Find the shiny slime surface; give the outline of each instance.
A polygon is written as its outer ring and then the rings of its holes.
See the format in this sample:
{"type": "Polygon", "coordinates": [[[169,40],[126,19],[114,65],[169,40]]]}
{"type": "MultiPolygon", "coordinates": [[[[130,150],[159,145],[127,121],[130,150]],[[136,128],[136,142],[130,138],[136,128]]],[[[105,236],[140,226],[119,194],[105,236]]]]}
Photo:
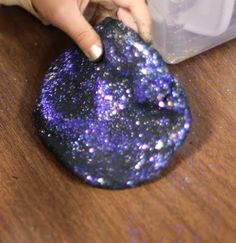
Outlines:
{"type": "Polygon", "coordinates": [[[132,187],[147,181],[157,178],[167,166],[169,160],[173,154],[181,145],[190,129],[191,117],[184,91],[179,82],[170,73],[157,51],[150,47],[141,40],[136,33],[119,22],[108,18],[96,27],[103,40],[105,51],[103,59],[97,63],[89,62],[77,47],[72,47],[67,50],[53,63],[45,77],[40,95],[33,114],[35,125],[41,138],[47,146],[66,167],[84,181],[94,186],[117,189],[132,187]]]}

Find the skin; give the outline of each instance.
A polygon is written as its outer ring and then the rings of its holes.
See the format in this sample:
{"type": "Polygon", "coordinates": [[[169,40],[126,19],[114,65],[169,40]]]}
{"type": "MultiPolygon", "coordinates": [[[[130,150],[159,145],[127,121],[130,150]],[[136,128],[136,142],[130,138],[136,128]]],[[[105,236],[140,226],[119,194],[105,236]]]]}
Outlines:
{"type": "Polygon", "coordinates": [[[100,38],[91,25],[97,23],[108,16],[119,19],[125,24],[137,31],[146,42],[151,42],[151,17],[145,0],[32,0],[33,5],[40,15],[49,23],[61,29],[71,37],[78,45],[88,57],[91,60],[96,60],[101,56],[103,51],[102,47],[102,43],[100,38]]]}

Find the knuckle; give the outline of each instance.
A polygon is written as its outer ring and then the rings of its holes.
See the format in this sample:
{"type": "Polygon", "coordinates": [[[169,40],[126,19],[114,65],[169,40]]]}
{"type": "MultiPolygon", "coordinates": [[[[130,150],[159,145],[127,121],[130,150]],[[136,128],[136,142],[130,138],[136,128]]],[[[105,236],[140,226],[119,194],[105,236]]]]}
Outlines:
{"type": "Polygon", "coordinates": [[[90,39],[91,32],[90,30],[86,30],[84,31],[80,31],[80,32],[76,34],[74,38],[76,42],[81,43],[88,42],[91,38],[90,39]]]}

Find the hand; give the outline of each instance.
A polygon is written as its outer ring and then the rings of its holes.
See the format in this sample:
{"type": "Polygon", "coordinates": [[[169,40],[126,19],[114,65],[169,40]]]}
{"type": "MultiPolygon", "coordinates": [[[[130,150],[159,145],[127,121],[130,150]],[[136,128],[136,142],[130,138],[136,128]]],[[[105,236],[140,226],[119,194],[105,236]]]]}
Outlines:
{"type": "Polygon", "coordinates": [[[88,21],[89,20],[94,23],[96,23],[106,17],[109,16],[120,20],[130,27],[139,32],[140,36],[147,42],[151,42],[151,19],[148,7],[144,0],[32,0],[33,5],[42,17],[51,24],[61,29],[66,33],[74,40],[87,56],[89,59],[93,61],[97,59],[101,56],[103,51],[101,39],[88,21]]]}

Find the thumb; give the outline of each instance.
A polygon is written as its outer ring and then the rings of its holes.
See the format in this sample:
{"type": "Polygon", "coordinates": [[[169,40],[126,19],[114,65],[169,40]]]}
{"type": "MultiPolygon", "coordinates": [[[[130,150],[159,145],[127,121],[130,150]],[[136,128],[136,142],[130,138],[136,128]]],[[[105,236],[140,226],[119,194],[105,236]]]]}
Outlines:
{"type": "Polygon", "coordinates": [[[78,8],[73,8],[69,7],[67,8],[61,8],[61,10],[57,12],[57,13],[54,19],[55,20],[53,24],[57,27],[61,29],[66,33],[74,40],[84,53],[89,59],[89,60],[94,61],[100,58],[103,52],[103,49],[101,40],[99,36],[93,28],[79,11],[78,8]]]}

